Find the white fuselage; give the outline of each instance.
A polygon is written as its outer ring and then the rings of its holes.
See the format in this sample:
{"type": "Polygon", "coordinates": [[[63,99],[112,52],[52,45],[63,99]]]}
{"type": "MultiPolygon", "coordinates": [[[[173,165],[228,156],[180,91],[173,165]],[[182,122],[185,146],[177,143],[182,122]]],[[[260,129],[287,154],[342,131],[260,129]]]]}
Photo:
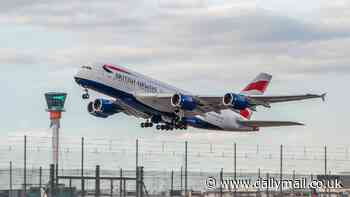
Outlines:
{"type": "MultiPolygon", "coordinates": [[[[83,86],[94,90],[112,97],[116,97],[116,95],[107,93],[112,89],[122,93],[133,95],[145,95],[150,94],[154,95],[161,94],[171,94],[179,93],[192,95],[190,93],[154,79],[132,71],[124,67],[118,66],[113,66],[114,69],[108,68],[107,72],[103,66],[97,66],[91,67],[87,66],[83,66],[79,71],[75,78],[81,80],[79,84],[83,86]],[[87,85],[88,83],[95,84],[95,86],[87,85]]],[[[218,128],[207,127],[209,128],[199,127],[205,129],[218,129],[228,131],[256,131],[254,128],[242,126],[237,121],[246,119],[239,114],[229,109],[219,111],[221,113],[211,112],[203,114],[194,116],[204,122],[214,126],[218,128]]],[[[166,106],[161,105],[158,103],[145,103],[145,105],[162,112],[173,113],[173,110],[166,106]]]]}

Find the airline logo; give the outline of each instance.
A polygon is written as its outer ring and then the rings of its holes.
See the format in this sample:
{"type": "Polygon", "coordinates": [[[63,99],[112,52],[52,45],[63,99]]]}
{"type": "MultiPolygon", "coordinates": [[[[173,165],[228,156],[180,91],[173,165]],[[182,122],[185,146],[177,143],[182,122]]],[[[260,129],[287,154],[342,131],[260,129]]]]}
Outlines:
{"type": "Polygon", "coordinates": [[[105,64],[104,66],[103,64],[103,68],[106,72],[110,73],[121,72],[127,74],[132,75],[131,73],[123,69],[113,65],[109,64],[105,64]]]}
{"type": "Polygon", "coordinates": [[[269,83],[269,81],[256,81],[258,82],[254,82],[250,84],[245,88],[242,90],[245,91],[256,90],[261,92],[265,92],[266,89],[269,83]]]}
{"type": "Polygon", "coordinates": [[[270,82],[272,77],[270,74],[264,73],[260,73],[255,79],[242,90],[242,92],[246,92],[249,94],[261,94],[265,92],[270,82]]]}
{"type": "Polygon", "coordinates": [[[251,114],[250,110],[246,109],[242,110],[240,110],[240,115],[244,117],[245,118],[250,119],[251,115],[251,114]]]}

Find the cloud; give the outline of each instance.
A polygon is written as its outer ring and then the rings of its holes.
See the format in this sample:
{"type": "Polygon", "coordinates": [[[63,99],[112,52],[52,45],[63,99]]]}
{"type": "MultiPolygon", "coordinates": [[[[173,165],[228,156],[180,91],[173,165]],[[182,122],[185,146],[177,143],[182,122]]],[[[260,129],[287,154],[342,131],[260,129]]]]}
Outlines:
{"type": "Polygon", "coordinates": [[[320,1],[321,8],[320,9],[320,19],[323,24],[333,27],[344,28],[344,27],[348,27],[350,22],[350,14],[348,11],[350,8],[350,2],[346,0],[339,0],[331,1],[324,0],[320,1]]]}
{"type": "MultiPolygon", "coordinates": [[[[74,43],[48,49],[36,48],[27,48],[19,50],[12,48],[0,49],[6,55],[0,58],[1,64],[43,65],[56,65],[71,67],[90,62],[112,62],[129,65],[143,71],[152,70],[162,73],[167,72],[169,67],[178,72],[186,70],[182,77],[186,79],[193,78],[192,73],[196,72],[199,79],[208,78],[218,67],[222,72],[219,77],[223,79],[231,79],[238,68],[243,72],[250,76],[255,70],[264,70],[283,75],[290,75],[304,70],[308,71],[317,70],[333,70],[334,73],[348,71],[341,68],[349,62],[349,58],[346,53],[348,47],[349,29],[324,20],[325,16],[319,21],[306,21],[275,13],[256,6],[256,2],[252,1],[252,6],[241,6],[238,2],[234,4],[225,2],[221,5],[214,4],[199,0],[173,2],[167,1],[105,1],[101,2],[76,0],[59,2],[51,1],[41,1],[30,3],[4,3],[4,11],[0,16],[0,23],[26,25],[44,28],[48,36],[37,42],[55,42],[56,38],[51,32],[59,31],[69,34],[74,43]]],[[[340,9],[341,6],[323,4],[322,10],[328,8],[340,9]]],[[[332,12],[330,17],[334,21],[337,14],[332,12]]]]}
{"type": "MultiPolygon", "coordinates": [[[[80,98],[81,90],[73,81],[73,76],[80,65],[96,62],[105,62],[125,65],[139,72],[197,93],[213,94],[220,95],[224,92],[238,90],[259,72],[268,72],[274,75],[274,82],[269,91],[273,93],[309,92],[331,91],[329,104],[320,105],[311,101],[299,107],[286,104],[267,110],[261,108],[254,118],[265,119],[293,120],[306,122],[309,126],[303,129],[298,128],[282,130],[293,133],[286,134],[279,129],[267,129],[257,134],[208,134],[196,133],[164,136],[180,140],[207,140],[219,143],[232,136],[232,140],[270,143],[272,135],[276,137],[277,141],[307,143],[311,141],[322,143],[333,136],[328,130],[336,128],[338,136],[346,136],[343,130],[347,112],[342,104],[346,95],[341,97],[331,96],[342,94],[339,84],[346,84],[346,76],[349,75],[350,49],[348,3],[339,1],[326,1],[322,3],[320,11],[310,13],[311,18],[295,17],[259,7],[256,0],[250,1],[223,1],[219,4],[209,0],[177,1],[160,0],[149,1],[133,0],[123,1],[109,0],[103,1],[83,0],[63,1],[41,0],[34,1],[20,0],[2,2],[0,9],[0,24],[5,31],[0,39],[0,64],[3,68],[1,80],[6,94],[3,98],[4,103],[11,103],[3,107],[4,112],[2,116],[4,131],[11,130],[26,131],[13,133],[14,137],[26,134],[45,138],[51,134],[49,130],[23,129],[48,127],[47,114],[37,108],[44,109],[42,93],[53,88],[69,92],[69,100],[65,117],[63,131],[65,135],[77,135],[96,136],[96,132],[101,130],[110,136],[152,136],[149,140],[161,136],[156,131],[150,134],[150,130],[137,130],[138,120],[118,114],[107,121],[94,119],[86,113],[86,103],[82,103],[80,98]],[[17,80],[13,80],[15,72],[17,80]]],[[[305,4],[293,2],[296,10],[305,4]]]]}
{"type": "Polygon", "coordinates": [[[7,65],[18,64],[24,64],[22,65],[29,64],[33,64],[37,63],[38,56],[28,51],[24,52],[25,51],[18,51],[14,49],[12,49],[0,48],[0,54],[1,52],[0,60],[1,64],[7,65]]]}

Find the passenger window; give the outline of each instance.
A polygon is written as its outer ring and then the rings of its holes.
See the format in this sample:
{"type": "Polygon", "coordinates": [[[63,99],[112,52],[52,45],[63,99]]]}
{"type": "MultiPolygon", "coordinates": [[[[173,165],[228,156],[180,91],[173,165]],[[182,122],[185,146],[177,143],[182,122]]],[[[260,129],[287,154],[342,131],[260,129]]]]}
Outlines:
{"type": "Polygon", "coordinates": [[[91,70],[93,69],[89,66],[82,66],[81,68],[91,70]]]}

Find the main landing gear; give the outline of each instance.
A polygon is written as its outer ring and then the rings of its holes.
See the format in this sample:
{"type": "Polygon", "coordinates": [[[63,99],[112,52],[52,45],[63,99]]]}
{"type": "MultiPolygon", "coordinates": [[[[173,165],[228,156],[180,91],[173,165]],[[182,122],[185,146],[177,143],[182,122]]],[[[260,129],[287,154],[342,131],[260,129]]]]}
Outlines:
{"type": "Polygon", "coordinates": [[[148,122],[143,122],[140,124],[141,128],[144,128],[153,127],[153,123],[151,122],[146,121],[148,122]]]}
{"type": "Polygon", "coordinates": [[[157,130],[172,130],[176,129],[185,130],[187,129],[187,123],[184,121],[183,120],[184,115],[183,111],[179,109],[175,109],[175,113],[176,115],[171,122],[172,123],[158,124],[156,127],[157,130]]]}
{"type": "Polygon", "coordinates": [[[172,130],[176,129],[185,130],[187,129],[187,125],[181,124],[182,125],[175,124],[177,125],[167,124],[160,124],[156,126],[156,129],[159,130],[172,130]]]}
{"type": "Polygon", "coordinates": [[[161,123],[162,121],[162,117],[160,116],[152,116],[150,120],[147,120],[146,122],[142,122],[140,125],[142,129],[143,128],[153,127],[153,125],[156,125],[156,129],[159,130],[172,130],[176,129],[185,130],[187,129],[187,123],[182,119],[183,115],[180,110],[176,112],[177,114],[177,116],[173,117],[173,118],[171,122],[167,122],[161,123]]]}
{"type": "Polygon", "coordinates": [[[90,98],[90,96],[88,92],[88,89],[85,88],[84,90],[84,94],[82,94],[82,99],[86,100],[90,98]]]}
{"type": "Polygon", "coordinates": [[[153,125],[156,125],[156,129],[159,130],[172,130],[176,129],[185,130],[187,129],[187,124],[182,121],[175,121],[178,119],[176,119],[171,123],[167,123],[153,122],[151,118],[151,121],[147,120],[146,122],[143,122],[140,124],[141,128],[146,128],[153,127],[153,125]]]}

